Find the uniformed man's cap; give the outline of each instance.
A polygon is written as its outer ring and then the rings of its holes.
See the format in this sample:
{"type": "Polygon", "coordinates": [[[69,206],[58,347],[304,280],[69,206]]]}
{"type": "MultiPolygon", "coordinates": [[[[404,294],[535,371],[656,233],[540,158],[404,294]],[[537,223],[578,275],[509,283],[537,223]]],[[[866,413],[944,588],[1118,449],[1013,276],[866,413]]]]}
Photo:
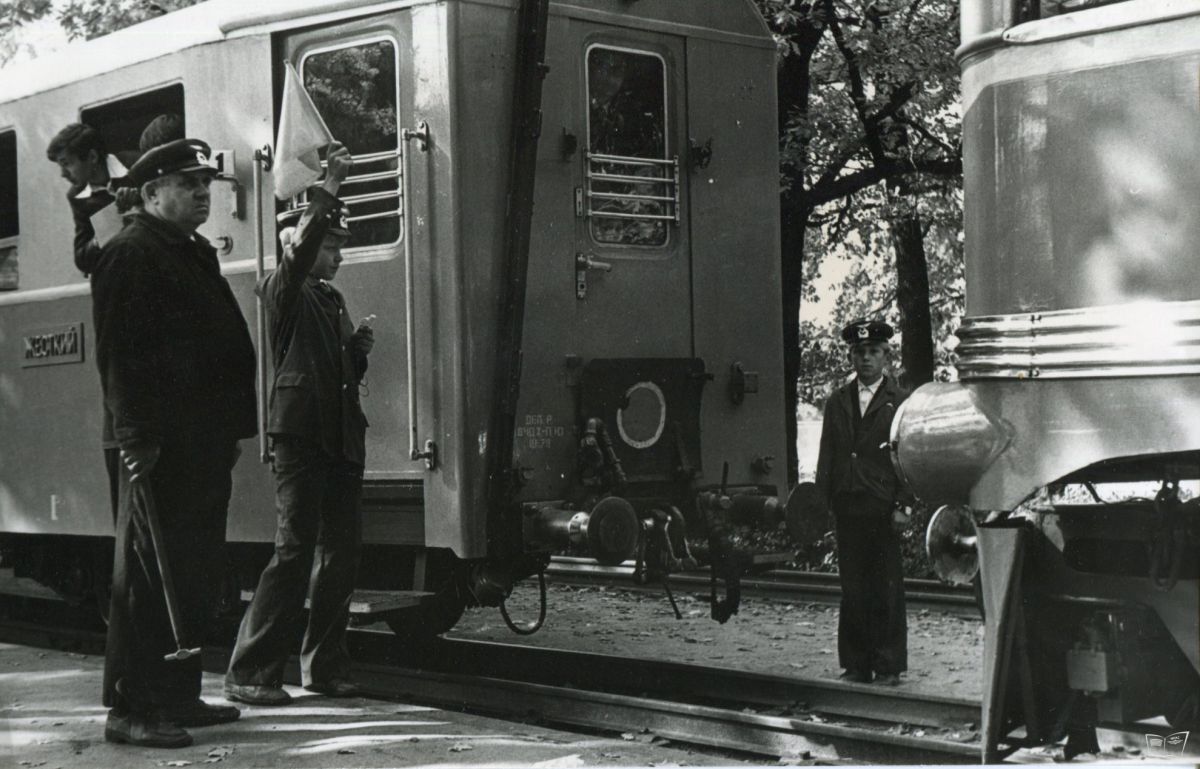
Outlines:
{"type": "Polygon", "coordinates": [[[172,173],[205,173],[218,174],[218,168],[208,144],[198,139],[178,139],[149,150],[133,165],[129,172],[129,178],[132,183],[138,186],[172,173]]]}
{"type": "Polygon", "coordinates": [[[848,324],[842,331],[841,335],[844,341],[853,346],[860,343],[886,343],[893,337],[894,331],[890,325],[885,322],[862,319],[848,324]]]}
{"type": "MultiPolygon", "coordinates": [[[[348,236],[350,235],[349,222],[349,209],[344,205],[330,214],[331,221],[328,232],[348,236]]],[[[280,228],[294,227],[298,226],[302,216],[307,209],[303,207],[289,210],[277,215],[277,223],[280,228]]]]}

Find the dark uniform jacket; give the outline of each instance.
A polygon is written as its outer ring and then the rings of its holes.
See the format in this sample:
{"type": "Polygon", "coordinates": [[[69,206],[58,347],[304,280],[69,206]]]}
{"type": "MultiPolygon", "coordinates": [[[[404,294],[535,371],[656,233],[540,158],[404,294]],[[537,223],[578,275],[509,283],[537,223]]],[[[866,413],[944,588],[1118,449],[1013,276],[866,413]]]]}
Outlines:
{"type": "Polygon", "coordinates": [[[858,378],[837,390],[825,405],[816,483],[821,498],[830,510],[836,494],[865,494],[883,501],[908,501],[912,498],[897,476],[891,462],[889,446],[891,423],[898,407],[910,395],[891,378],[885,375],[860,422],[858,414],[858,378]]]}
{"type": "Polygon", "coordinates": [[[112,412],[115,437],[121,448],[145,441],[161,442],[205,434],[220,434],[237,440],[256,434],[255,355],[245,320],[219,265],[215,250],[201,235],[188,236],[172,224],[141,211],[131,216],[124,228],[103,247],[92,282],[94,320],[97,336],[97,359],[106,404],[112,412]]]}
{"type": "Polygon", "coordinates": [[[333,286],[309,276],[331,221],[341,207],[340,201],[319,187],[310,191],[310,205],[298,225],[297,238],[279,261],[277,269],[260,283],[258,290],[266,306],[275,371],[268,428],[268,434],[298,436],[316,442],[327,455],[361,466],[365,464],[365,430],[367,423],[359,402],[358,385],[367,370],[367,358],[356,353],[351,345],[354,326],[349,317],[343,297],[333,286]]]}
{"type": "Polygon", "coordinates": [[[106,188],[94,189],[92,194],[86,198],[71,197],[69,201],[75,223],[74,244],[74,261],[76,266],[85,277],[91,275],[95,270],[101,254],[101,249],[94,241],[96,234],[90,219],[96,212],[111,204],[115,205],[115,198],[111,191],[106,188]]]}

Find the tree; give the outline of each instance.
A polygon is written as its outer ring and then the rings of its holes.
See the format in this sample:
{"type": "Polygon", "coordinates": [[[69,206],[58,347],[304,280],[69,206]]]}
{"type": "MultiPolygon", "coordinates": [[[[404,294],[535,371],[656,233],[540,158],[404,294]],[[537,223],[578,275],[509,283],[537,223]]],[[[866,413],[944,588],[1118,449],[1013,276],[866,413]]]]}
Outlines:
{"type": "MultiPolygon", "coordinates": [[[[819,270],[820,260],[851,242],[873,254],[881,253],[880,222],[890,225],[890,249],[905,280],[880,313],[901,297],[901,332],[915,339],[932,332],[927,292],[921,284],[924,238],[930,224],[920,218],[925,195],[952,200],[962,169],[959,133],[957,69],[952,56],[957,33],[957,4],[952,0],[756,0],[777,38],[780,59],[778,75],[781,164],[781,222],[785,372],[788,414],[794,414],[802,393],[813,396],[820,387],[801,372],[803,341],[797,316],[806,290],[805,274],[819,270]]],[[[796,477],[794,420],[788,419],[789,481],[796,477]]],[[[913,368],[930,368],[932,339],[924,353],[915,341],[913,368]]],[[[832,366],[839,356],[808,346],[822,367],[832,366]]],[[[866,290],[868,274],[859,273],[859,288],[866,290]]],[[[896,268],[881,273],[895,276],[896,268]]]]}
{"type": "Polygon", "coordinates": [[[163,14],[196,4],[199,0],[71,0],[64,5],[56,6],[53,0],[0,0],[0,66],[8,61],[17,51],[16,34],[20,28],[32,22],[54,16],[70,40],[92,39],[163,14]]]}

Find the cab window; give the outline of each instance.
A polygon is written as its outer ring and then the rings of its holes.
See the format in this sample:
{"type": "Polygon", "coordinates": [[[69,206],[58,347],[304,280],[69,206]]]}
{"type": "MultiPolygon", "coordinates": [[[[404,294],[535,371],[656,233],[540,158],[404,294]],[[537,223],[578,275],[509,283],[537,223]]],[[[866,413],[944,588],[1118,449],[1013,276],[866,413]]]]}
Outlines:
{"type": "Polygon", "coordinates": [[[14,290],[18,288],[17,258],[16,238],[19,234],[19,213],[18,206],[16,136],[15,130],[0,131],[0,290],[14,290]]]}
{"type": "Polygon", "coordinates": [[[1019,22],[1028,21],[1060,15],[1123,2],[1127,2],[1130,0],[1018,0],[1017,7],[1017,17],[1019,22]]]}
{"type": "Polygon", "coordinates": [[[587,214],[591,236],[597,243],[649,247],[666,246],[671,226],[678,222],[678,166],[668,147],[666,66],[664,60],[654,53],[603,45],[592,45],[586,55],[588,118],[587,186],[587,214]]]}
{"type": "Polygon", "coordinates": [[[86,108],[81,111],[81,121],[100,132],[104,139],[106,150],[128,168],[140,157],[142,151],[140,146],[143,134],[153,121],[157,128],[146,137],[149,144],[155,145],[187,136],[184,118],[184,87],[179,82],[86,108]],[[169,125],[169,129],[160,129],[164,125],[169,125]]]}
{"type": "Polygon", "coordinates": [[[354,168],[338,193],[350,209],[351,235],[347,248],[387,245],[399,242],[401,234],[401,198],[397,117],[398,90],[396,45],[391,39],[379,39],[308,53],[301,62],[301,74],[304,85],[333,136],[347,147],[354,158],[354,168]]]}

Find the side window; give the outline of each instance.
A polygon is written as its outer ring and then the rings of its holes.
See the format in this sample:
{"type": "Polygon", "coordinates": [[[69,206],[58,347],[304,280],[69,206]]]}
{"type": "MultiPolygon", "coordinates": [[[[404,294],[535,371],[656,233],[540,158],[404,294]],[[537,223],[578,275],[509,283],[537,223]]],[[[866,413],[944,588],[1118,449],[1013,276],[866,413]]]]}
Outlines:
{"type": "Polygon", "coordinates": [[[1129,0],[1017,0],[1017,8],[1016,19],[1018,23],[1054,16],[1127,1],[1129,0]]]}
{"type": "MultiPolygon", "coordinates": [[[[81,110],[81,121],[97,130],[104,137],[106,150],[128,168],[137,160],[141,153],[139,145],[143,133],[148,126],[162,115],[171,115],[169,131],[156,130],[159,134],[152,143],[157,144],[186,136],[184,120],[184,88],[182,84],[177,83],[87,108],[81,110]]],[[[163,125],[162,120],[155,125],[163,125]]]]}
{"type": "Polygon", "coordinates": [[[16,137],[15,130],[0,131],[0,290],[14,290],[18,288],[17,256],[17,247],[15,239],[19,234],[19,214],[18,205],[16,137]]]}
{"type": "Polygon", "coordinates": [[[663,59],[653,53],[593,44],[586,53],[588,115],[587,208],[591,236],[597,243],[655,247],[667,244],[670,224],[678,222],[678,164],[668,153],[666,66],[663,59]]]}
{"type": "Polygon", "coordinates": [[[356,160],[351,175],[341,187],[340,196],[350,209],[351,235],[348,248],[386,245],[398,242],[401,234],[401,198],[397,120],[398,85],[396,44],[388,38],[310,52],[301,61],[301,74],[303,83],[334,137],[345,144],[356,160]]]}

